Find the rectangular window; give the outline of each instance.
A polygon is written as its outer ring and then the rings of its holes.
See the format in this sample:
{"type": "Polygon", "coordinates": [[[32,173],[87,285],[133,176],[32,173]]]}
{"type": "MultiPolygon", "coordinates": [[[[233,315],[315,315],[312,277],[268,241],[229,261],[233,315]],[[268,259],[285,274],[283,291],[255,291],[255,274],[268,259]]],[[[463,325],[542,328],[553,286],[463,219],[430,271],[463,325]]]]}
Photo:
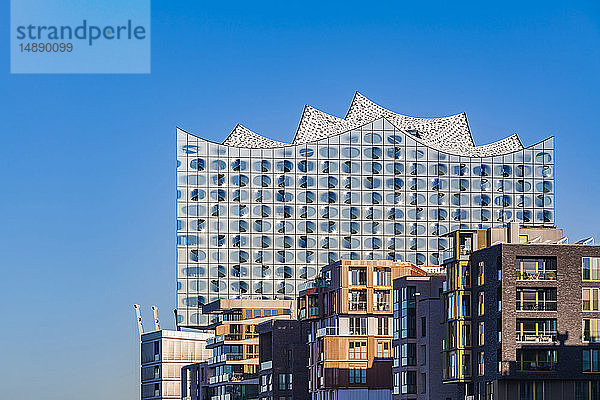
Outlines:
{"type": "Polygon", "coordinates": [[[279,374],[279,390],[292,390],[293,386],[292,385],[292,374],[279,374]]]}
{"type": "Polygon", "coordinates": [[[427,327],[426,321],[426,317],[421,317],[421,337],[426,337],[427,327]]]}
{"type": "Polygon", "coordinates": [[[462,375],[465,377],[470,377],[471,375],[471,354],[466,352],[462,354],[462,375]]]}
{"type": "Polygon", "coordinates": [[[426,393],[427,381],[427,376],[425,373],[421,373],[421,383],[420,381],[421,389],[421,393],[426,393]]]}
{"type": "Polygon", "coordinates": [[[378,335],[381,336],[389,336],[389,318],[387,317],[378,317],[377,322],[378,320],[378,335]]]}
{"type": "Polygon", "coordinates": [[[582,288],[582,311],[586,311],[591,312],[600,311],[599,303],[600,293],[600,288],[582,288]]]}
{"type": "Polygon", "coordinates": [[[421,365],[425,365],[427,361],[427,356],[426,345],[421,345],[420,347],[421,351],[420,358],[420,363],[421,365]]]}
{"type": "Polygon", "coordinates": [[[353,311],[366,311],[367,307],[367,290],[350,290],[348,293],[349,302],[350,310],[353,311]]]}
{"type": "Polygon", "coordinates": [[[583,333],[582,338],[582,342],[587,343],[596,343],[600,342],[600,319],[583,319],[582,324],[582,329],[583,333]]]}
{"type": "Polygon", "coordinates": [[[416,286],[408,286],[402,288],[401,293],[401,338],[416,338],[416,286]]]}
{"type": "Polygon", "coordinates": [[[403,343],[401,346],[401,366],[416,366],[416,343],[403,343]]]}
{"type": "Polygon", "coordinates": [[[391,269],[389,268],[374,268],[373,272],[374,284],[376,286],[391,286],[391,278],[390,280],[391,273],[391,269]]]}
{"type": "Polygon", "coordinates": [[[462,303],[462,316],[467,317],[467,318],[471,316],[471,295],[468,293],[461,293],[462,303]]]}
{"type": "Polygon", "coordinates": [[[485,343],[485,333],[484,322],[479,322],[478,329],[478,344],[479,346],[483,346],[485,343]]]}
{"type": "Polygon", "coordinates": [[[401,371],[401,394],[417,394],[416,381],[416,377],[417,371],[401,371]]]}
{"type": "Polygon", "coordinates": [[[526,257],[518,257],[516,261],[516,272],[517,280],[556,280],[557,276],[556,272],[557,268],[556,258],[552,257],[542,257],[538,258],[526,257]]]}
{"type": "Polygon", "coordinates": [[[154,347],[154,359],[155,361],[160,360],[160,341],[155,341],[153,345],[154,347]]]}
{"type": "Polygon", "coordinates": [[[366,335],[367,333],[367,318],[365,317],[350,317],[350,322],[349,326],[351,335],[366,335]]]}
{"type": "Polygon", "coordinates": [[[519,400],[544,400],[544,381],[521,381],[519,384],[519,400]]]}
{"type": "Polygon", "coordinates": [[[367,284],[367,275],[366,268],[364,267],[354,267],[349,269],[348,274],[349,272],[349,279],[350,285],[358,285],[363,286],[367,284]]]}
{"type": "Polygon", "coordinates": [[[349,356],[348,358],[352,360],[357,359],[366,359],[367,357],[367,342],[350,342],[349,345],[349,356]]]}
{"type": "Polygon", "coordinates": [[[596,349],[583,349],[583,372],[600,372],[600,350],[596,349]]]}
{"type": "Polygon", "coordinates": [[[390,290],[375,290],[373,296],[373,306],[375,311],[391,311],[391,301],[390,290]]]}
{"type": "Polygon", "coordinates": [[[483,261],[482,261],[478,263],[478,273],[477,282],[479,286],[480,286],[484,285],[485,281],[485,265],[483,261]]]}
{"type": "Polygon", "coordinates": [[[286,375],[284,374],[279,374],[279,390],[286,390],[286,375]]]}
{"type": "Polygon", "coordinates": [[[483,316],[484,314],[484,292],[479,292],[478,297],[478,316],[483,316]]]}
{"type": "Polygon", "coordinates": [[[362,368],[350,367],[349,370],[349,383],[352,384],[362,384],[366,383],[366,368],[362,368]]]}
{"type": "Polygon", "coordinates": [[[600,257],[582,257],[582,280],[587,281],[600,281],[600,257]]]}
{"type": "Polygon", "coordinates": [[[461,339],[460,344],[461,342],[462,347],[470,347],[471,345],[471,326],[469,321],[463,321],[465,322],[461,322],[461,339]]]}
{"type": "Polygon", "coordinates": [[[478,374],[479,376],[483,376],[485,373],[485,358],[484,353],[483,351],[478,353],[478,374]]]}
{"type": "Polygon", "coordinates": [[[390,356],[390,342],[378,342],[377,347],[377,357],[380,358],[389,358],[390,356]]]}

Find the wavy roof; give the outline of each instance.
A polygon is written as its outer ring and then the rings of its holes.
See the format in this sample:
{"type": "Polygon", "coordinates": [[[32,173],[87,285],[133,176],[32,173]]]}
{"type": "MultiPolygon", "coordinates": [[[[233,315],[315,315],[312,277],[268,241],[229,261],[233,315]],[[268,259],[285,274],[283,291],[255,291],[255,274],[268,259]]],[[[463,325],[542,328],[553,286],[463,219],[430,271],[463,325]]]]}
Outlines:
{"type": "Polygon", "coordinates": [[[376,104],[357,92],[346,115],[343,119],[328,114],[307,105],[304,110],[292,144],[288,144],[272,140],[262,136],[238,124],[222,144],[233,146],[249,148],[270,148],[310,143],[343,133],[384,117],[398,129],[414,137],[419,141],[432,148],[453,154],[474,157],[487,157],[509,153],[523,149],[523,145],[516,134],[496,142],[480,146],[475,146],[468,124],[465,113],[439,118],[421,118],[411,117],[392,112],[376,104]]]}

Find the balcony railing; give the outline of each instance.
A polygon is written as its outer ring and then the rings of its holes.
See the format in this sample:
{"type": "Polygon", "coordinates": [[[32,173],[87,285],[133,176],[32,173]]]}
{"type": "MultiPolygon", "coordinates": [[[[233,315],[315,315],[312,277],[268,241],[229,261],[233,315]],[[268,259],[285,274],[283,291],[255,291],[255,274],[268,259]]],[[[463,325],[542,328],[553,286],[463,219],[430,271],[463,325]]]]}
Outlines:
{"type": "Polygon", "coordinates": [[[270,361],[267,361],[260,363],[260,369],[261,371],[265,370],[272,369],[272,360],[268,360],[270,361]]]}
{"type": "Polygon", "coordinates": [[[318,316],[319,314],[319,307],[309,307],[308,312],[308,317],[318,316]]]}
{"type": "Polygon", "coordinates": [[[549,343],[557,341],[557,331],[551,332],[539,332],[517,331],[516,334],[516,341],[520,342],[533,343],[549,343]]]}
{"type": "Polygon", "coordinates": [[[330,279],[318,278],[314,279],[314,280],[306,282],[303,286],[301,286],[300,290],[309,289],[315,288],[326,287],[330,286],[331,282],[330,279]]]}
{"type": "Polygon", "coordinates": [[[556,370],[557,363],[553,361],[517,361],[517,369],[520,371],[552,371],[556,370]]]}
{"type": "Polygon", "coordinates": [[[367,303],[365,302],[362,302],[358,303],[350,303],[350,310],[353,311],[365,311],[367,308],[367,303]]]}
{"type": "Polygon", "coordinates": [[[338,334],[338,330],[337,327],[325,327],[318,329],[316,333],[316,338],[320,338],[320,337],[336,335],[338,334]]]}
{"type": "Polygon", "coordinates": [[[548,271],[530,272],[526,272],[516,271],[517,280],[548,280],[552,281],[557,279],[556,271],[548,271]]]}
{"type": "Polygon", "coordinates": [[[391,309],[389,302],[378,302],[380,303],[376,303],[374,306],[375,311],[390,311],[391,309]]]}
{"type": "Polygon", "coordinates": [[[531,301],[526,301],[522,302],[517,301],[516,307],[517,311],[557,311],[557,301],[537,301],[539,302],[531,301]]]}

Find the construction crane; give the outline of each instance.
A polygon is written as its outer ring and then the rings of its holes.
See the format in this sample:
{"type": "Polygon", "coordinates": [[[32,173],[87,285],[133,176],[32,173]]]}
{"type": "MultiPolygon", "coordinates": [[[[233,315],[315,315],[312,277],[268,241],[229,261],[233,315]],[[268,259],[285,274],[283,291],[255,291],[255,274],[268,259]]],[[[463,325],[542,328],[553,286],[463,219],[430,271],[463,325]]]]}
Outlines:
{"type": "Polygon", "coordinates": [[[140,337],[140,339],[144,332],[143,330],[142,319],[140,311],[140,305],[138,304],[134,304],[133,306],[135,310],[137,319],[138,327],[138,329],[140,337]]]}
{"type": "Polygon", "coordinates": [[[152,306],[152,307],[154,318],[154,322],[156,331],[159,331],[160,329],[158,315],[158,307],[155,305],[152,306]]]}

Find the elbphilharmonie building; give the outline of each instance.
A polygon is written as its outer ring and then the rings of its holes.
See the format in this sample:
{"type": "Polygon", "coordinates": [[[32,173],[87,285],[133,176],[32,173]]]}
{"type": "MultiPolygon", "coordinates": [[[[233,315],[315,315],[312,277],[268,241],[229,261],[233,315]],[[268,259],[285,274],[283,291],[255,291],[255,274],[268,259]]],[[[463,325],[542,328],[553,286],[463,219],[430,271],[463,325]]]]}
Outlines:
{"type": "Polygon", "coordinates": [[[414,118],[392,112],[379,106],[357,92],[345,118],[336,118],[306,105],[292,144],[270,140],[238,124],[221,145],[177,129],[177,254],[178,326],[198,327],[206,323],[201,311],[202,304],[221,298],[294,298],[306,281],[315,277],[320,267],[338,259],[382,259],[412,262],[417,265],[438,265],[449,243],[444,234],[457,229],[499,226],[513,221],[530,226],[554,226],[554,141],[552,137],[525,149],[516,135],[485,145],[475,146],[465,114],[439,118],[414,118]]]}

